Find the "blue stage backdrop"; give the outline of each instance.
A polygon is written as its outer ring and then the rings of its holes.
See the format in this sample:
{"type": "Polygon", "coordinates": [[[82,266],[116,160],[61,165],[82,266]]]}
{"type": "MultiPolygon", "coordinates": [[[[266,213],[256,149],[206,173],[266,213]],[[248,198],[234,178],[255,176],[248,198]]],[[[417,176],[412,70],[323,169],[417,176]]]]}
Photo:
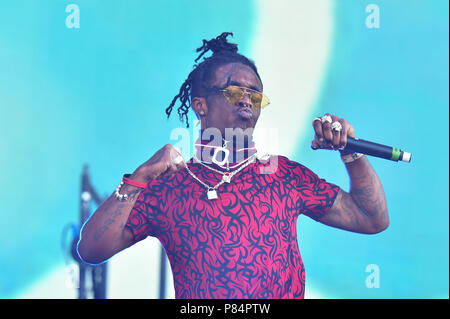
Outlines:
{"type": "MultiPolygon", "coordinates": [[[[361,235],[327,227],[302,216],[298,222],[298,240],[306,270],[306,298],[448,298],[449,269],[448,72],[448,1],[326,0],[308,1],[168,0],[161,2],[150,1],[50,0],[0,1],[0,224],[0,298],[76,298],[69,278],[67,253],[61,245],[63,228],[69,223],[77,223],[79,214],[80,177],[83,165],[88,163],[93,183],[101,195],[110,195],[120,181],[122,174],[132,171],[166,143],[176,143],[170,137],[172,129],[183,126],[176,116],[167,121],[165,110],[192,68],[202,39],[210,39],[225,31],[234,32],[231,42],[239,43],[239,51],[255,60],[272,105],[262,111],[258,129],[261,134],[275,128],[278,138],[270,144],[267,139],[255,141],[307,166],[323,178],[349,190],[349,180],[344,166],[336,153],[329,151],[312,151],[309,145],[313,138],[312,119],[327,112],[343,117],[354,125],[357,137],[399,147],[412,153],[412,162],[408,164],[369,158],[384,185],[392,224],[386,231],[376,235],[361,235]],[[379,285],[371,282],[376,271],[379,285]]],[[[125,275],[127,256],[125,252],[112,257],[108,296],[113,297],[158,297],[148,292],[158,286],[157,277],[125,290],[119,278],[132,283],[132,275],[141,278],[158,272],[158,264],[143,265],[125,275]]],[[[155,250],[159,245],[149,239],[155,250]]]]}

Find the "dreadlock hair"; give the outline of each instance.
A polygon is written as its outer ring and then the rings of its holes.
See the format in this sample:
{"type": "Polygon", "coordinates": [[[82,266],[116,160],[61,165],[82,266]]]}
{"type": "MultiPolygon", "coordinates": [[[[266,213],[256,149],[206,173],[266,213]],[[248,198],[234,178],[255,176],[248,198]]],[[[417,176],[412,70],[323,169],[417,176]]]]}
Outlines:
{"type": "Polygon", "coordinates": [[[218,67],[228,63],[237,62],[249,66],[256,74],[260,80],[260,77],[253,61],[238,53],[238,44],[230,43],[226,39],[229,35],[233,36],[232,32],[225,32],[220,35],[208,41],[203,38],[203,45],[195,50],[201,54],[195,60],[196,63],[207,51],[212,51],[212,55],[207,58],[203,57],[203,62],[194,65],[188,77],[181,86],[178,94],[173,99],[170,105],[166,109],[167,118],[169,118],[175,103],[179,100],[181,104],[177,110],[181,123],[185,118],[186,127],[189,128],[188,113],[193,98],[205,96],[207,85],[214,74],[214,72],[218,67]]]}

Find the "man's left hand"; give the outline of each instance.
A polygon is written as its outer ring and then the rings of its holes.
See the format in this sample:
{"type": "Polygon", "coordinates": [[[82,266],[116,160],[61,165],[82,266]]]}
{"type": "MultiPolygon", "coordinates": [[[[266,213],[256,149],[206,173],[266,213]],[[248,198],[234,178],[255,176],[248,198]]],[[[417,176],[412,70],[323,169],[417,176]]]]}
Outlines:
{"type": "MultiPolygon", "coordinates": [[[[353,126],[344,119],[328,113],[326,113],[323,118],[318,118],[314,119],[312,124],[315,131],[315,139],[311,142],[311,147],[315,149],[323,149],[336,150],[345,148],[347,141],[347,137],[355,138],[355,134],[353,126]],[[332,129],[332,124],[338,122],[342,128],[340,131],[336,129],[332,129]],[[321,120],[329,118],[327,120],[321,120]]],[[[339,124],[334,124],[334,125],[339,127],[339,124]]]]}

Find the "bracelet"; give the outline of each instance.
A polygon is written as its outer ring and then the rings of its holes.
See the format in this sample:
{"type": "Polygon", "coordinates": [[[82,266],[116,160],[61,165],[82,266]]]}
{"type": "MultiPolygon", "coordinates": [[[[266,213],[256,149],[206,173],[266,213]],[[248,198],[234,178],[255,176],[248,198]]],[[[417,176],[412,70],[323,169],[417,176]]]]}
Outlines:
{"type": "Polygon", "coordinates": [[[127,201],[128,199],[128,195],[126,194],[120,194],[119,192],[121,188],[124,183],[123,180],[117,187],[114,194],[116,199],[122,202],[127,201]]]}
{"type": "Polygon", "coordinates": [[[121,182],[117,187],[114,193],[116,199],[122,202],[127,201],[128,199],[128,195],[126,194],[120,194],[120,190],[124,183],[125,184],[126,184],[140,188],[144,189],[147,185],[148,184],[144,183],[137,182],[131,179],[129,179],[130,174],[124,174],[121,182]]]}
{"type": "Polygon", "coordinates": [[[349,163],[354,161],[362,157],[364,154],[355,152],[355,153],[348,154],[344,155],[341,155],[341,158],[344,163],[349,163]]]}
{"type": "Polygon", "coordinates": [[[131,179],[129,179],[130,174],[125,174],[124,173],[122,182],[126,184],[140,188],[146,188],[147,184],[148,183],[145,183],[137,182],[131,179]]]}

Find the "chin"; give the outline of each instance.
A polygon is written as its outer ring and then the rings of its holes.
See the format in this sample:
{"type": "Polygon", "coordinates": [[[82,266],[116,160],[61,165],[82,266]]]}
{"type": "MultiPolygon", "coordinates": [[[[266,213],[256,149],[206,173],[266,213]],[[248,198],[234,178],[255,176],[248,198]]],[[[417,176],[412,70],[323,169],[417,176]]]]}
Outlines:
{"type": "Polygon", "coordinates": [[[250,129],[254,129],[256,124],[252,119],[251,121],[247,120],[245,121],[240,121],[236,123],[234,123],[233,127],[232,125],[233,129],[241,129],[245,131],[245,130],[250,129]]]}
{"type": "Polygon", "coordinates": [[[223,135],[225,132],[226,128],[234,130],[237,129],[247,130],[248,129],[254,129],[257,121],[257,118],[254,117],[249,119],[244,118],[240,117],[235,117],[224,126],[223,125],[223,129],[221,129],[223,135]]]}
{"type": "Polygon", "coordinates": [[[252,128],[253,128],[257,125],[256,124],[257,119],[253,118],[249,119],[241,119],[237,124],[237,126],[243,129],[252,128]]]}

